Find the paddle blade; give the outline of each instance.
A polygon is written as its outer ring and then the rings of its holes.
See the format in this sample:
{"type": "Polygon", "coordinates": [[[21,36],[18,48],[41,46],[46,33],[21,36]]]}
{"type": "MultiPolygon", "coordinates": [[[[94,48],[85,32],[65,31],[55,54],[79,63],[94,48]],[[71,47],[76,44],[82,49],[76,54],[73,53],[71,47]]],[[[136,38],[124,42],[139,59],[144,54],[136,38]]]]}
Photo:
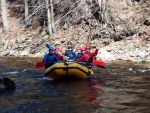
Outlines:
{"type": "Polygon", "coordinates": [[[39,68],[45,66],[46,63],[44,62],[39,62],[37,63],[36,64],[36,68],[39,68]]]}
{"type": "Polygon", "coordinates": [[[46,46],[48,49],[53,48],[48,44],[46,44],[46,46]]]}
{"type": "Polygon", "coordinates": [[[104,67],[104,62],[98,61],[93,61],[92,64],[99,67],[104,67]]]}

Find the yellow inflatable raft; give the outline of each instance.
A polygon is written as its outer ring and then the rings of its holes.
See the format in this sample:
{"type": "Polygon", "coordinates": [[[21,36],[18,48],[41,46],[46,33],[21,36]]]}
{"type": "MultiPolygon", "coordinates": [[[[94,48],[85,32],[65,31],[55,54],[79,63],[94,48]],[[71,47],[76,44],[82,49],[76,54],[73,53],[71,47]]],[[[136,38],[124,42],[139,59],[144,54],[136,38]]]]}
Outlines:
{"type": "Polygon", "coordinates": [[[57,63],[46,69],[44,73],[43,74],[44,76],[49,77],[54,79],[67,78],[67,77],[70,78],[70,77],[75,78],[85,78],[89,75],[94,75],[93,71],[90,69],[89,69],[86,67],[75,62],[59,62],[61,63],[57,63]]]}

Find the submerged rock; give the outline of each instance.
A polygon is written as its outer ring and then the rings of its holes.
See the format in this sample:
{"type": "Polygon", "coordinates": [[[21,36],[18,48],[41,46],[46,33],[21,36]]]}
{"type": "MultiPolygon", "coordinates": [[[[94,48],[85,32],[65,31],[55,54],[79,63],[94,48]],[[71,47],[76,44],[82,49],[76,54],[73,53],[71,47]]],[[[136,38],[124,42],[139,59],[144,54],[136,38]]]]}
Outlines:
{"type": "Polygon", "coordinates": [[[15,83],[10,79],[6,77],[2,78],[0,78],[0,85],[2,85],[2,87],[0,87],[2,89],[7,89],[12,90],[16,88],[15,83]],[[3,86],[4,86],[4,87],[3,88],[3,86]]]}

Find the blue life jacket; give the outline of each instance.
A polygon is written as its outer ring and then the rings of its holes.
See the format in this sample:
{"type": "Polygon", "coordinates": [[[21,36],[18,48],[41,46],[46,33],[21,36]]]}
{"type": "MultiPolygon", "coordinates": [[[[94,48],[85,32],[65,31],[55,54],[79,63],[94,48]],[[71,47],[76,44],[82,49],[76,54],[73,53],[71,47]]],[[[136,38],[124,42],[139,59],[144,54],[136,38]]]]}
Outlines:
{"type": "Polygon", "coordinates": [[[76,56],[74,52],[73,53],[73,48],[69,49],[68,48],[65,52],[65,56],[69,57],[69,60],[75,60],[76,58],[76,56]]]}
{"type": "Polygon", "coordinates": [[[51,64],[55,64],[53,63],[58,62],[61,61],[53,54],[46,54],[43,59],[43,62],[51,64]]]}

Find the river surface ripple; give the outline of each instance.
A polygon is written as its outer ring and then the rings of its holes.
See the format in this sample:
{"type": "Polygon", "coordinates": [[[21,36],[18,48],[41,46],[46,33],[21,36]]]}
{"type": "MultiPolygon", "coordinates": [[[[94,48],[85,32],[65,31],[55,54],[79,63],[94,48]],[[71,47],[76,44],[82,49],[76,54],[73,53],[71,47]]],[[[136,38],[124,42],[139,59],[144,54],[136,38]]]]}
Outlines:
{"type": "Polygon", "coordinates": [[[14,81],[16,85],[16,90],[11,91],[0,87],[0,113],[42,113],[40,112],[49,113],[150,113],[150,68],[144,66],[150,64],[136,64],[127,62],[106,64],[107,69],[103,69],[98,67],[93,67],[95,74],[93,78],[86,80],[62,81],[56,81],[42,77],[42,73],[44,72],[44,68],[35,68],[35,63],[41,61],[40,57],[36,59],[34,58],[26,58],[4,57],[0,57],[0,77],[7,77],[14,81]]]}

